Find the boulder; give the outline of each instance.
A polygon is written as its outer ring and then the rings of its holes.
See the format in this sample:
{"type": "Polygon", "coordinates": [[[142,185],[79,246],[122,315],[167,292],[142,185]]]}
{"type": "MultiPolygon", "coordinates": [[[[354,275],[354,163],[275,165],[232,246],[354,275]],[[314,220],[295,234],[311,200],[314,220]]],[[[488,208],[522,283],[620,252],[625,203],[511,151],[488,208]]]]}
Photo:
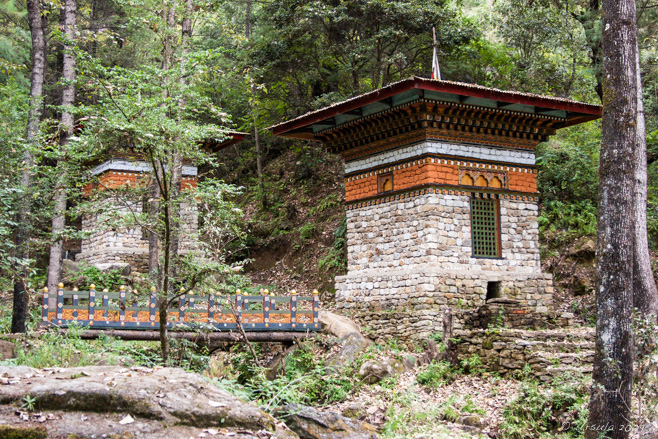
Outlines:
{"type": "MultiPolygon", "coordinates": [[[[138,367],[128,368],[100,366],[57,369],[38,370],[24,367],[0,367],[0,379],[4,385],[0,386],[0,423],[5,420],[4,413],[15,413],[15,407],[9,404],[21,404],[27,396],[34,399],[34,410],[39,411],[55,411],[54,418],[72,420],[73,424],[59,423],[49,436],[66,437],[77,434],[75,417],[79,425],[80,412],[97,422],[87,424],[87,429],[94,424],[94,433],[121,434],[121,430],[130,432],[143,430],[148,433],[138,437],[153,438],[169,438],[197,436],[205,429],[223,430],[227,433],[241,431],[253,432],[252,438],[260,437],[257,432],[267,432],[281,439],[297,437],[271,416],[254,405],[245,402],[205,380],[199,375],[174,368],[150,368],[138,367]],[[181,436],[167,433],[175,426],[189,426],[181,436]],[[72,419],[71,412],[78,412],[72,419]]],[[[45,423],[47,429],[51,424],[45,423]]]]}
{"type": "Polygon", "coordinates": [[[370,360],[362,364],[358,373],[361,378],[368,384],[373,384],[378,382],[387,377],[390,377],[398,375],[406,370],[405,364],[402,360],[396,359],[390,359],[386,358],[381,360],[370,360]]]}
{"type": "Polygon", "coordinates": [[[130,264],[126,263],[103,263],[99,264],[93,264],[99,271],[106,273],[106,272],[117,271],[123,276],[129,276],[132,270],[130,264]]]}
{"type": "Polygon", "coordinates": [[[81,270],[77,262],[69,259],[63,259],[62,262],[62,278],[71,278],[81,272],[81,270]]]}
{"type": "Polygon", "coordinates": [[[596,255],[596,245],[593,239],[588,239],[578,243],[568,250],[568,255],[569,257],[581,259],[586,260],[593,260],[596,255]]]}
{"type": "Polygon", "coordinates": [[[335,412],[321,412],[313,408],[304,406],[291,404],[279,408],[275,411],[274,415],[283,419],[291,430],[298,434],[300,439],[376,439],[379,437],[376,433],[375,428],[371,425],[365,422],[353,419],[347,418],[335,412]]]}
{"type": "Polygon", "coordinates": [[[456,422],[460,424],[468,426],[475,427],[479,429],[483,427],[483,423],[481,418],[479,416],[473,415],[463,415],[458,418],[456,422]]]}
{"type": "Polygon", "coordinates": [[[13,358],[16,358],[15,344],[9,341],[4,340],[0,340],[0,360],[5,360],[13,358]]]}
{"type": "Polygon", "coordinates": [[[366,407],[363,403],[359,402],[355,402],[350,404],[343,408],[341,412],[342,415],[348,418],[363,420],[367,418],[367,411],[366,407]]]}
{"type": "Polygon", "coordinates": [[[370,345],[370,341],[357,332],[350,332],[339,340],[341,347],[339,351],[329,356],[327,363],[330,366],[334,366],[340,368],[347,366],[357,359],[360,354],[370,345]]]}
{"type": "Polygon", "coordinates": [[[354,332],[359,334],[361,333],[360,328],[355,322],[346,317],[323,310],[319,312],[319,320],[322,326],[323,331],[334,335],[339,338],[343,338],[348,334],[354,332]]]}

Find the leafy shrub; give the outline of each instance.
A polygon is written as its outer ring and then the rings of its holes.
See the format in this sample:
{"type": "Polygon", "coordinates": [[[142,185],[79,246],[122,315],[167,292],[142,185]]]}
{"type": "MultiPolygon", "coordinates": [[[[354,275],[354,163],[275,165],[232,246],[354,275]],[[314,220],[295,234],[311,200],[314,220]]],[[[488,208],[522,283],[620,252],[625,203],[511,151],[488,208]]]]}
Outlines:
{"type": "Polygon", "coordinates": [[[474,354],[470,357],[466,358],[461,361],[462,372],[472,374],[482,374],[485,370],[482,363],[481,359],[478,354],[474,354]]]}
{"type": "Polygon", "coordinates": [[[544,235],[556,235],[557,244],[573,236],[593,235],[596,231],[598,187],[598,168],[600,137],[600,124],[587,124],[588,126],[574,127],[567,129],[548,143],[539,145],[537,152],[537,163],[539,167],[537,183],[541,198],[541,213],[539,218],[540,232],[544,235]]]}
{"type": "Polygon", "coordinates": [[[431,362],[423,371],[417,374],[417,382],[422,385],[435,388],[450,384],[456,379],[457,371],[446,361],[431,362]]]}
{"type": "Polygon", "coordinates": [[[346,221],[346,217],[343,220],[334,232],[334,243],[332,248],[330,248],[326,256],[322,258],[318,261],[318,268],[322,270],[345,270],[347,265],[346,254],[346,228],[347,230],[346,221]]]}
{"type": "Polygon", "coordinates": [[[300,237],[302,243],[306,243],[313,235],[315,233],[316,225],[312,223],[309,223],[304,225],[299,229],[300,237]]]}
{"type": "Polygon", "coordinates": [[[84,286],[83,289],[89,289],[90,284],[94,284],[98,290],[104,289],[106,288],[111,291],[118,290],[124,280],[119,270],[111,270],[107,272],[103,272],[94,266],[83,263],[79,264],[80,272],[73,276],[72,281],[76,283],[80,282],[84,282],[84,286]]]}
{"type": "Polygon", "coordinates": [[[576,379],[567,375],[556,379],[551,385],[541,385],[535,381],[527,381],[522,384],[519,396],[506,407],[503,413],[503,421],[500,427],[503,437],[512,439],[563,438],[578,438],[583,436],[588,416],[589,387],[583,378],[576,379]]]}

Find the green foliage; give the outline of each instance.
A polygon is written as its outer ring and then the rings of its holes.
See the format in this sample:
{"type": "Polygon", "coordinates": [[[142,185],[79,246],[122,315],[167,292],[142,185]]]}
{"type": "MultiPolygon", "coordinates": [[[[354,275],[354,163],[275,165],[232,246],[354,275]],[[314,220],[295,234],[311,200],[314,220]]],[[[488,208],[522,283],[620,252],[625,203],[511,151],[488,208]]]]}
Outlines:
{"type": "Polygon", "coordinates": [[[525,0],[503,0],[495,2],[492,12],[492,20],[488,23],[507,46],[504,50],[512,60],[514,68],[507,71],[507,87],[524,91],[562,95],[593,96],[591,86],[592,72],[587,54],[583,48],[587,44],[581,23],[575,18],[577,13],[582,13],[572,2],[565,3],[565,7],[556,7],[553,3],[541,1],[533,3],[532,7],[527,7],[525,0]]]}
{"type": "Polygon", "coordinates": [[[184,339],[170,339],[170,347],[169,366],[182,368],[188,371],[200,373],[207,369],[209,364],[209,352],[207,347],[200,347],[194,342],[184,339]]]}
{"type": "MultiPolygon", "coordinates": [[[[12,318],[12,303],[9,301],[2,301],[0,304],[0,334],[5,333],[10,333],[12,318]]],[[[26,325],[28,333],[36,330],[42,318],[41,313],[41,307],[29,307],[26,325]]]]}
{"type": "Polygon", "coordinates": [[[23,408],[30,412],[33,412],[35,407],[36,399],[36,398],[31,396],[28,394],[23,398],[23,402],[21,406],[21,408],[23,408]]]}
{"type": "Polygon", "coordinates": [[[457,372],[449,362],[445,361],[440,361],[436,362],[433,362],[428,365],[421,371],[417,375],[417,383],[433,388],[436,388],[451,384],[457,377],[457,372]]]}
{"type": "Polygon", "coordinates": [[[107,289],[110,291],[118,291],[119,287],[125,282],[119,270],[112,270],[105,272],[101,271],[95,266],[84,263],[79,264],[80,271],[74,275],[73,275],[71,280],[76,284],[84,279],[85,283],[82,288],[88,290],[91,284],[94,284],[98,290],[107,289]]]}
{"type": "Polygon", "coordinates": [[[346,218],[343,218],[340,224],[334,232],[334,243],[325,256],[318,261],[318,268],[322,270],[335,270],[342,271],[346,269],[347,263],[346,255],[347,241],[346,230],[347,232],[346,218]]]}
{"type": "Polygon", "coordinates": [[[326,211],[335,209],[340,206],[340,199],[339,195],[334,193],[329,195],[320,201],[318,205],[313,207],[310,211],[310,215],[314,216],[318,214],[326,211]]]}
{"type": "MultiPolygon", "coordinates": [[[[53,367],[74,367],[92,365],[96,364],[100,359],[96,347],[100,347],[102,352],[105,339],[92,343],[79,337],[80,327],[71,327],[65,335],[54,332],[47,332],[39,339],[29,341],[24,344],[17,344],[17,358],[9,361],[17,365],[23,365],[36,368],[53,367]]],[[[118,362],[119,358],[113,358],[118,362]]]]}
{"type": "Polygon", "coordinates": [[[469,357],[462,360],[460,364],[461,364],[462,372],[472,374],[481,374],[485,372],[485,370],[481,359],[478,354],[474,354],[469,357]]]}
{"type": "Polygon", "coordinates": [[[535,381],[526,381],[522,383],[519,396],[506,407],[503,413],[503,421],[500,426],[503,437],[512,439],[539,438],[577,438],[582,437],[588,416],[589,384],[584,378],[566,375],[557,378],[549,385],[541,385],[535,381]]]}
{"type": "MultiPolygon", "coordinates": [[[[97,340],[84,340],[80,338],[80,331],[85,328],[72,326],[64,334],[55,332],[46,332],[37,339],[30,339],[20,342],[16,342],[18,358],[7,360],[1,363],[8,365],[23,365],[36,368],[53,367],[78,367],[102,364],[107,365],[113,365],[134,364],[147,367],[153,367],[162,363],[156,343],[150,342],[129,342],[118,340],[103,334],[97,340]]],[[[178,356],[171,362],[171,366],[186,367],[186,361],[177,362],[178,356]]]]}
{"type": "Polygon", "coordinates": [[[300,239],[302,243],[306,242],[312,237],[316,230],[316,225],[312,223],[308,223],[304,225],[299,229],[299,231],[300,239]]]}
{"type": "Polygon", "coordinates": [[[538,189],[541,195],[541,212],[538,220],[541,234],[556,245],[579,236],[595,235],[596,231],[598,186],[598,152],[600,141],[600,125],[591,123],[591,126],[575,127],[561,133],[561,138],[539,146],[537,153],[537,163],[539,167],[538,180],[538,189]]]}

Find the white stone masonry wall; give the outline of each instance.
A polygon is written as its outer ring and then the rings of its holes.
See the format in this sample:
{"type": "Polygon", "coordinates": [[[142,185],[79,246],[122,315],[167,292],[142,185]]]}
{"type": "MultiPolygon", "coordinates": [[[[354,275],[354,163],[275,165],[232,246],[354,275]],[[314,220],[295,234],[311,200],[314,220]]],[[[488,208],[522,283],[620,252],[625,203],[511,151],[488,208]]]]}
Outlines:
{"type": "MultiPolygon", "coordinates": [[[[103,224],[99,218],[94,216],[85,216],[82,221],[82,230],[91,232],[89,237],[82,240],[81,251],[76,257],[76,261],[83,261],[90,264],[111,263],[130,263],[135,271],[145,271],[148,264],[148,237],[141,227],[132,227],[113,230],[103,224]]],[[[181,208],[181,223],[182,227],[179,253],[183,254],[194,251],[198,248],[198,213],[196,205],[192,203],[182,203],[181,208]]],[[[131,210],[137,214],[142,213],[142,202],[136,202],[129,208],[125,206],[121,207],[111,200],[104,200],[108,205],[122,213],[128,215],[131,210]]]]}
{"type": "Polygon", "coordinates": [[[375,155],[345,163],[345,174],[360,171],[419,156],[425,154],[434,154],[463,157],[473,160],[481,160],[520,164],[521,165],[535,165],[535,151],[526,151],[480,146],[452,144],[435,141],[426,141],[417,144],[379,153],[375,155]]]}
{"type": "Polygon", "coordinates": [[[501,245],[502,258],[473,258],[471,245],[470,198],[466,196],[428,194],[409,199],[389,202],[347,211],[348,273],[397,269],[422,264],[432,264],[444,270],[494,271],[499,272],[540,273],[539,235],[537,219],[538,207],[535,202],[523,202],[504,199],[500,201],[501,245]]]}

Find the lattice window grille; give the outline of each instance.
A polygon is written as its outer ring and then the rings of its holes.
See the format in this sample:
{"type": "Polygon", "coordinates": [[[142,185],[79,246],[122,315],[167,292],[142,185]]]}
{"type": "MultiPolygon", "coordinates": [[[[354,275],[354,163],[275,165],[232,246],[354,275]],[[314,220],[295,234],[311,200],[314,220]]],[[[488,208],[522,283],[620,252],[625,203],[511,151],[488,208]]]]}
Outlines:
{"type": "Polygon", "coordinates": [[[487,199],[471,198],[472,253],[476,257],[500,257],[499,240],[499,217],[496,199],[487,199]]]}

